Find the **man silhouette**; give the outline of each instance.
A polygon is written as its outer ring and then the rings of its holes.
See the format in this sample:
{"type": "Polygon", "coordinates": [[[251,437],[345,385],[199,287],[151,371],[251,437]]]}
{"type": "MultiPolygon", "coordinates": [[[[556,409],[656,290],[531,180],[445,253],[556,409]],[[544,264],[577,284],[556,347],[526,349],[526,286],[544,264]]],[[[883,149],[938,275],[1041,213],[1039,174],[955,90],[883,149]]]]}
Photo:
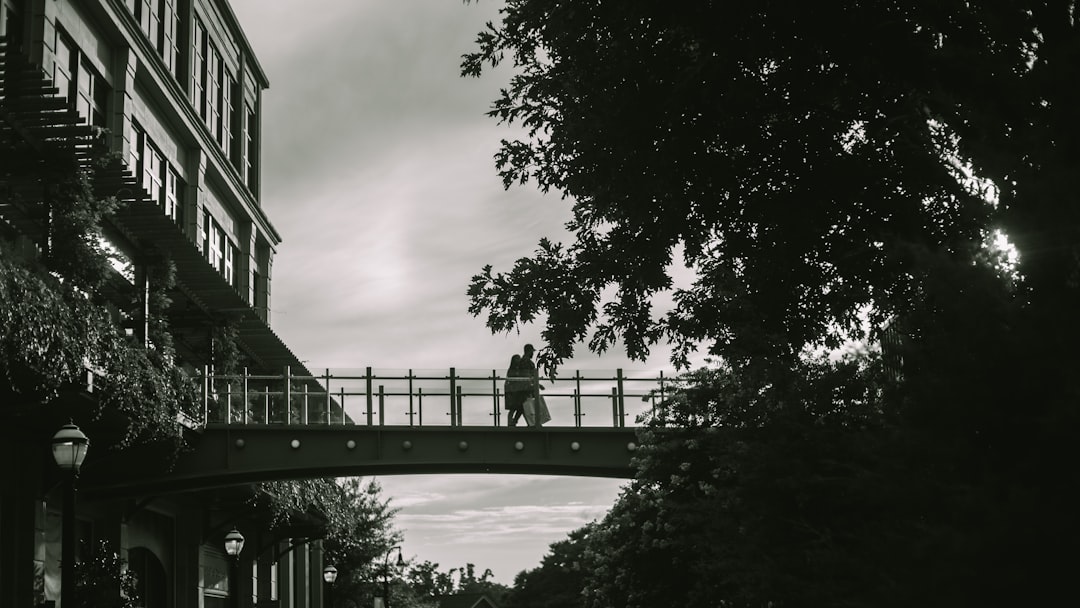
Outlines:
{"type": "Polygon", "coordinates": [[[531,397],[536,398],[537,391],[536,372],[535,363],[531,360],[536,349],[530,344],[525,344],[522,356],[514,355],[507,373],[507,379],[505,383],[506,401],[505,408],[508,412],[508,426],[516,426],[523,415],[524,403],[531,397]]]}

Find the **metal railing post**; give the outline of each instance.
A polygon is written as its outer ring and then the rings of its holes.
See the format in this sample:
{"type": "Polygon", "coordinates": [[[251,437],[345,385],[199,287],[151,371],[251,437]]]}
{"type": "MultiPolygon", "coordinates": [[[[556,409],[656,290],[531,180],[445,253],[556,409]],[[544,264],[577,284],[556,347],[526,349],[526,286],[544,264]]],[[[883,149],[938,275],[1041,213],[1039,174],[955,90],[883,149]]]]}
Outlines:
{"type": "Polygon", "coordinates": [[[581,379],[580,370],[575,370],[574,410],[575,422],[575,427],[580,428],[582,424],[582,412],[581,383],[581,379]]]}
{"type": "MultiPolygon", "coordinates": [[[[326,407],[326,422],[328,426],[332,424],[332,411],[331,404],[329,400],[327,400],[326,407]]],[[[307,385],[305,385],[305,401],[307,398],[307,385]]]]}
{"type": "MultiPolygon", "coordinates": [[[[326,401],[326,405],[328,412],[332,411],[332,394],[330,386],[330,372],[329,368],[324,368],[325,391],[326,401]]],[[[344,410],[342,410],[342,422],[344,425],[344,410]]]]}
{"type": "Polygon", "coordinates": [[[248,386],[248,370],[245,366],[242,370],[242,396],[244,416],[244,424],[249,424],[249,409],[248,386]]]}
{"type": "Polygon", "coordinates": [[[417,387],[418,412],[418,426],[422,426],[423,415],[422,402],[422,397],[423,393],[422,391],[422,387],[417,387]]]}
{"type": "Polygon", "coordinates": [[[366,416],[367,426],[373,426],[373,414],[372,373],[372,369],[370,366],[366,368],[365,374],[366,394],[366,416]]]}
{"type": "Polygon", "coordinates": [[[284,373],[283,385],[284,406],[287,417],[287,423],[291,423],[292,421],[291,393],[290,370],[289,366],[285,366],[283,371],[284,373]]]}
{"type": "Polygon", "coordinates": [[[617,379],[618,397],[617,401],[618,405],[618,422],[617,427],[622,428],[625,426],[624,381],[623,371],[620,367],[617,371],[617,379]]]}
{"type": "Polygon", "coordinates": [[[450,374],[449,378],[450,382],[449,394],[450,392],[450,412],[451,426],[456,426],[457,416],[456,409],[457,411],[456,396],[456,369],[452,366],[449,370],[450,374]]]}
{"type": "Polygon", "coordinates": [[[409,417],[409,421],[410,426],[413,426],[414,403],[413,402],[413,370],[409,368],[407,378],[408,376],[409,417]]]}
{"type": "Polygon", "coordinates": [[[306,425],[309,424],[309,407],[307,391],[307,386],[305,383],[302,388],[302,400],[301,404],[302,420],[302,424],[306,425]]]}
{"type": "Polygon", "coordinates": [[[379,415],[379,427],[385,426],[385,402],[384,385],[379,384],[378,389],[379,415]]]}
{"type": "Polygon", "coordinates": [[[617,387],[611,387],[612,410],[613,422],[613,427],[619,427],[618,396],[618,391],[617,387]]]}
{"type": "Polygon", "coordinates": [[[492,414],[495,428],[499,426],[499,396],[500,396],[498,384],[497,370],[492,369],[493,408],[493,412],[492,414]]]}
{"type": "Polygon", "coordinates": [[[204,420],[203,421],[204,427],[209,421],[209,384],[210,380],[209,375],[209,366],[204,365],[203,374],[203,386],[202,391],[204,420]]]}
{"type": "MultiPolygon", "coordinates": [[[[665,380],[663,370],[660,370],[660,375],[659,379],[660,387],[660,397],[659,401],[661,405],[664,409],[663,415],[665,424],[666,424],[666,408],[664,403],[665,389],[665,380]]],[[[654,398],[653,403],[653,415],[655,419],[657,415],[656,412],[656,401],[654,398]]]]}
{"type": "Polygon", "coordinates": [[[456,426],[462,426],[462,387],[457,385],[456,390],[456,400],[457,404],[456,411],[457,418],[456,419],[456,426]]]}

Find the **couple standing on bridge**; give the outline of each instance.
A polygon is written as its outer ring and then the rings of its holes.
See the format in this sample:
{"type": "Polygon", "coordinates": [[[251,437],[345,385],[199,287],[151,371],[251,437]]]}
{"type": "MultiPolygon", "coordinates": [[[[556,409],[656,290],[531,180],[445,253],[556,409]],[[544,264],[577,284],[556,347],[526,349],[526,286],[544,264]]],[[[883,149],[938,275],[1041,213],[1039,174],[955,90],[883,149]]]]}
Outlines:
{"type": "Polygon", "coordinates": [[[505,408],[508,412],[508,426],[515,427],[522,417],[526,417],[526,425],[538,427],[549,421],[551,417],[543,397],[539,392],[543,387],[539,385],[536,367],[532,359],[535,348],[530,344],[525,344],[522,355],[513,354],[504,384],[505,394],[505,408]]]}

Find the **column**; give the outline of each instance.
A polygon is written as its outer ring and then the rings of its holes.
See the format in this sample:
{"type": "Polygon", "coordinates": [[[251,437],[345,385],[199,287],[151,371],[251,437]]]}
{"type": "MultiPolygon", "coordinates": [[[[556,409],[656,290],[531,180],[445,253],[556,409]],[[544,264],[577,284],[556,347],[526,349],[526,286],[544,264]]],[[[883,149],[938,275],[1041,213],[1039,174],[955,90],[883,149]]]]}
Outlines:
{"type": "Polygon", "coordinates": [[[309,545],[306,544],[295,549],[292,553],[295,557],[294,562],[294,568],[292,573],[293,595],[295,608],[313,608],[309,602],[309,591],[307,582],[309,579],[309,545]]]}
{"type": "MultiPolygon", "coordinates": [[[[278,564],[278,579],[279,583],[278,598],[280,608],[296,608],[294,597],[294,583],[293,578],[295,555],[295,551],[290,551],[281,557],[278,564]]],[[[291,539],[284,539],[284,546],[279,542],[275,548],[278,552],[291,543],[291,539]]]]}
{"type": "MultiPolygon", "coordinates": [[[[34,590],[36,576],[35,549],[37,513],[43,507],[40,498],[43,484],[54,477],[41,464],[44,460],[44,454],[42,459],[29,462],[26,466],[7,467],[0,475],[2,482],[0,489],[0,606],[35,606],[34,590]]],[[[7,462],[17,462],[27,454],[40,454],[45,449],[41,445],[6,435],[0,441],[0,456],[7,462]]]]}
{"type": "Polygon", "coordinates": [[[239,231],[239,241],[240,255],[237,261],[237,272],[240,277],[239,289],[248,304],[254,307],[257,300],[255,294],[256,286],[254,278],[257,267],[256,252],[258,231],[254,223],[250,219],[243,221],[239,231]]]}
{"type": "Polygon", "coordinates": [[[202,251],[203,244],[200,238],[200,228],[199,223],[201,219],[198,212],[203,182],[207,167],[207,161],[206,154],[199,148],[189,148],[185,169],[188,178],[184,189],[183,212],[182,216],[184,224],[182,228],[186,236],[202,251]]]}
{"type": "Polygon", "coordinates": [[[117,48],[113,54],[113,63],[111,67],[113,84],[112,112],[107,121],[108,126],[112,132],[111,150],[120,153],[130,172],[141,182],[136,164],[131,161],[139,157],[138,142],[132,141],[132,121],[136,119],[134,108],[134,84],[138,67],[138,57],[128,48],[117,48]]]}
{"type": "Polygon", "coordinates": [[[308,579],[308,585],[311,591],[309,595],[312,608],[324,608],[323,595],[324,583],[323,578],[324,558],[323,560],[322,539],[309,542],[310,552],[310,565],[308,579]]]}
{"type": "Polygon", "coordinates": [[[187,506],[179,510],[178,515],[174,521],[174,549],[173,558],[174,568],[172,573],[166,573],[173,575],[172,593],[174,606],[184,608],[201,606],[200,579],[200,562],[201,544],[190,539],[203,539],[203,511],[193,506],[187,506]]]}
{"type": "Polygon", "coordinates": [[[55,20],[57,8],[55,0],[31,0],[27,3],[30,13],[29,30],[26,38],[29,42],[29,57],[31,62],[41,66],[43,71],[47,77],[52,78],[56,36],[55,27],[55,20]]]}
{"type": "Polygon", "coordinates": [[[257,602],[255,606],[270,605],[272,594],[272,579],[271,572],[273,563],[272,559],[279,549],[279,543],[275,543],[266,550],[259,558],[257,564],[257,602]]]}
{"type": "Polygon", "coordinates": [[[271,321],[271,307],[272,309],[271,298],[272,268],[273,263],[274,251],[272,247],[267,244],[266,253],[266,261],[264,277],[264,293],[265,315],[264,320],[269,327],[271,321]]]}

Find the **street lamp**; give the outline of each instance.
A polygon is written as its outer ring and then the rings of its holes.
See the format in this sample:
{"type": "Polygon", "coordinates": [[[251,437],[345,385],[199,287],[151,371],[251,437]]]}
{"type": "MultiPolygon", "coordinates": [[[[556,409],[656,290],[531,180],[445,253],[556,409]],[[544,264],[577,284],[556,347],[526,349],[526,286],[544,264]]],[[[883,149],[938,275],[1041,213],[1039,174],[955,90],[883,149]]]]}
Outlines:
{"type": "Polygon", "coordinates": [[[389,576],[389,566],[388,564],[390,556],[396,549],[398,553],[396,563],[396,567],[400,568],[405,565],[402,555],[400,546],[396,546],[388,550],[384,559],[383,582],[383,594],[384,608],[389,608],[389,586],[388,582],[389,576]]]}
{"type": "Polygon", "coordinates": [[[224,546],[226,553],[230,556],[229,581],[229,591],[230,605],[234,608],[239,608],[240,604],[239,597],[239,589],[237,588],[238,578],[238,563],[239,555],[244,546],[245,538],[235,527],[227,533],[224,539],[224,546]]]}
{"type": "Polygon", "coordinates": [[[226,553],[233,558],[237,558],[244,547],[245,537],[234,527],[230,532],[226,534],[224,541],[224,545],[226,553]]]}
{"type": "Polygon", "coordinates": [[[323,576],[324,580],[327,585],[327,597],[326,606],[332,607],[332,596],[333,586],[337,579],[338,573],[337,569],[332,565],[327,565],[323,571],[323,576]]]}
{"type": "Polygon", "coordinates": [[[73,603],[74,599],[75,517],[76,490],[75,483],[89,447],[89,439],[72,421],[60,429],[52,438],[52,455],[58,467],[68,474],[66,481],[62,518],[61,561],[61,602],[73,603]]]}

